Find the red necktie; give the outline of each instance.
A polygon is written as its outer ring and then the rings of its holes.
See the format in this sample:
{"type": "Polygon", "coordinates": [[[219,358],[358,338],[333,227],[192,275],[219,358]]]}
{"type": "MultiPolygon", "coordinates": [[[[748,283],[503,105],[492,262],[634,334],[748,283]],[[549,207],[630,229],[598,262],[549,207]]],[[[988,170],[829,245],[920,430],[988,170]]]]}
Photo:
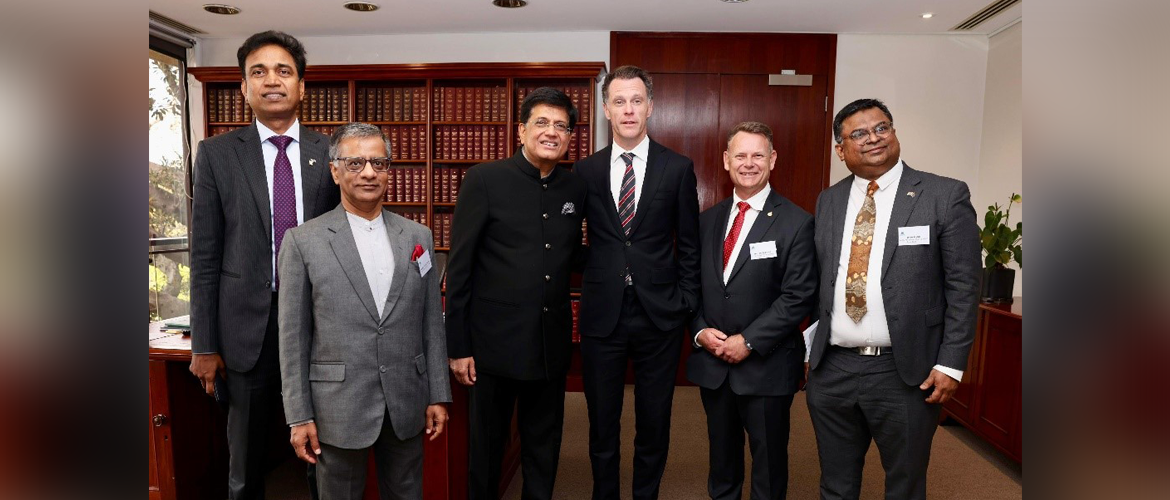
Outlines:
{"type": "Polygon", "coordinates": [[[723,249],[723,268],[725,271],[734,248],[744,221],[745,215],[751,204],[742,201],[737,204],[739,211],[727,236],[724,242],[723,249]]]}

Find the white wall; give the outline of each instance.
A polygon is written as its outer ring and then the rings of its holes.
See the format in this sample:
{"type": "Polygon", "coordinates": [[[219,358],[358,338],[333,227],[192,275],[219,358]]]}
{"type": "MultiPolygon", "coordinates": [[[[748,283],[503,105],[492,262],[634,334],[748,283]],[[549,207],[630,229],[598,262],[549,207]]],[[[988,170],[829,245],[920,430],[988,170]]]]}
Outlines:
{"type": "MultiPolygon", "coordinates": [[[[1022,193],[1022,21],[990,38],[988,55],[987,74],[978,185],[973,194],[973,202],[980,217],[980,226],[987,207],[995,203],[1005,205],[1011,193],[1022,193]]],[[[1012,268],[1017,270],[1014,295],[1023,295],[1023,272],[1013,263],[1012,268]]],[[[1014,205],[1012,209],[1010,223],[1014,226],[1015,222],[1023,220],[1023,205],[1014,205]]]]}
{"type": "MultiPolygon", "coordinates": [[[[980,163],[980,141],[984,111],[984,89],[986,80],[988,39],[982,35],[844,35],[838,37],[834,114],[851,101],[861,98],[877,98],[885,102],[891,111],[902,148],[902,157],[911,167],[962,180],[976,190],[980,163]]],[[[850,173],[833,151],[829,184],[835,183],[850,173]]]]}

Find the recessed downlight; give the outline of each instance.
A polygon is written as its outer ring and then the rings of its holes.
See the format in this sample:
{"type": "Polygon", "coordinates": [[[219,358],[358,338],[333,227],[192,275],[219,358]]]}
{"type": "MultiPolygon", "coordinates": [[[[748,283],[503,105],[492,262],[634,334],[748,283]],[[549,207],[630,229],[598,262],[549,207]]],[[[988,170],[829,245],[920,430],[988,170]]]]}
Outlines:
{"type": "Polygon", "coordinates": [[[933,17],[933,13],[928,12],[926,13],[921,14],[921,18],[926,19],[930,19],[933,17]]]}
{"type": "Polygon", "coordinates": [[[234,15],[241,12],[239,8],[224,4],[204,4],[203,9],[208,12],[223,15],[234,15]]]}
{"type": "Polygon", "coordinates": [[[518,8],[526,6],[528,2],[525,0],[493,0],[492,4],[498,7],[507,8],[518,8]]]}
{"type": "Polygon", "coordinates": [[[380,7],[374,3],[356,1],[354,2],[348,2],[343,5],[346,9],[361,12],[370,12],[378,10],[380,7]]]}

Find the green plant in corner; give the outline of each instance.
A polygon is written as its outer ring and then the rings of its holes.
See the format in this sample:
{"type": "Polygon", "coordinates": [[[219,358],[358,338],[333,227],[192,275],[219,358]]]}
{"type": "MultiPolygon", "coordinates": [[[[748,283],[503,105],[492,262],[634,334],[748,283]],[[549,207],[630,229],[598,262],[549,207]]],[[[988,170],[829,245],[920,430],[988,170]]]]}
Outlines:
{"type": "Polygon", "coordinates": [[[1009,226],[1010,210],[1013,204],[1022,203],[1022,196],[1013,192],[1006,207],[1002,207],[997,203],[989,207],[985,217],[985,224],[981,232],[982,249],[985,254],[985,268],[1003,268],[1013,260],[1022,268],[1022,222],[1017,222],[1014,229],[1009,226]]]}

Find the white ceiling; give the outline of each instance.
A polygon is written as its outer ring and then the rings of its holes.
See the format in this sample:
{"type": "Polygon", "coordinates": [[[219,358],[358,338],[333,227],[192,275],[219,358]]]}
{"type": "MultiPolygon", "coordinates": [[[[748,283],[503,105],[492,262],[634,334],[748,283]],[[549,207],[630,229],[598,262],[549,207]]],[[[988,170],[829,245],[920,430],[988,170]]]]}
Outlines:
{"type": "MultiPolygon", "coordinates": [[[[372,35],[376,34],[574,31],[707,31],[924,34],[944,33],[994,0],[753,0],[734,5],[717,0],[529,0],[528,6],[514,10],[494,7],[489,0],[371,0],[382,8],[368,14],[343,9],[344,0],[148,0],[150,10],[209,33],[200,38],[241,37],[273,28],[298,36],[372,35]],[[204,12],[203,3],[227,3],[241,9],[241,13],[230,17],[204,12]],[[933,12],[933,19],[921,19],[923,12],[933,12]]],[[[989,34],[1021,18],[1022,2],[981,24],[969,33],[989,34]]]]}

